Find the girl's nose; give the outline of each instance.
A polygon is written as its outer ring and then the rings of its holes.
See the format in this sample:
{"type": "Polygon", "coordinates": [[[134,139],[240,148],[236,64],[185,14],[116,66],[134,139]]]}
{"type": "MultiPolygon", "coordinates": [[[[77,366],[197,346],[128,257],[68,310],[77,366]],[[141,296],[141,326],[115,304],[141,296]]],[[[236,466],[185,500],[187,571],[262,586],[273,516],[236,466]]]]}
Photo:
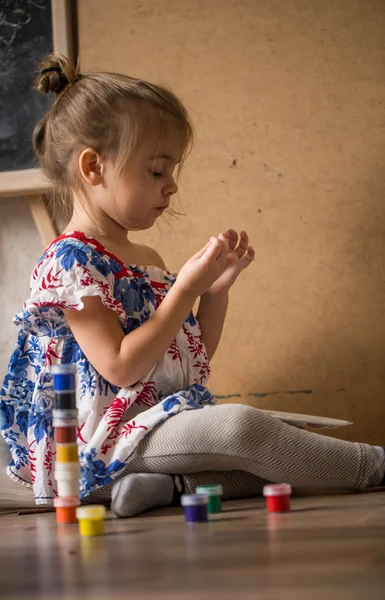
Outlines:
{"type": "Polygon", "coordinates": [[[169,194],[173,195],[177,193],[178,189],[178,187],[175,181],[173,180],[165,187],[164,191],[164,195],[168,195],[169,194]]]}

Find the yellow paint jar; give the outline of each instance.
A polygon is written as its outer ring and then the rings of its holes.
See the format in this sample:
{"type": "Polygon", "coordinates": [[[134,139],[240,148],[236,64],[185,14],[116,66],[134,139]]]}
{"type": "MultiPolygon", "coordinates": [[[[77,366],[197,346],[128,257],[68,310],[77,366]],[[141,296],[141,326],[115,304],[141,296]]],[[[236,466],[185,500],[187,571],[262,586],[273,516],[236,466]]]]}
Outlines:
{"type": "Polygon", "coordinates": [[[101,505],[90,505],[88,506],[81,506],[76,509],[76,516],[79,522],[80,535],[84,536],[96,536],[104,534],[104,520],[106,512],[105,506],[101,505]]]}
{"type": "Polygon", "coordinates": [[[78,460],[78,447],[76,443],[70,443],[66,444],[56,444],[56,462],[66,463],[77,462],[78,460]]]}

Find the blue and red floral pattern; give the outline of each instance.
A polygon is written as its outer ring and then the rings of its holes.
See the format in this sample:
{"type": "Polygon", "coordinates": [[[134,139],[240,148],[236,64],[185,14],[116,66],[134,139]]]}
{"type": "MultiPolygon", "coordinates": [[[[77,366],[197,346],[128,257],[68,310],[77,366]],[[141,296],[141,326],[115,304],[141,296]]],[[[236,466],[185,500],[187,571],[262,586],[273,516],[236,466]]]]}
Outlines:
{"type": "Polygon", "coordinates": [[[115,312],[125,333],[134,330],[151,317],[175,281],[176,275],[155,267],[126,266],[96,241],[78,232],[63,234],[49,246],[32,274],[30,296],[14,321],[20,328],[16,345],[0,395],[0,430],[13,456],[7,472],[11,478],[33,489],[37,504],[50,504],[57,494],[53,471],[56,450],[52,425],[53,387],[50,367],[57,364],[75,364],[77,369],[78,443],[81,468],[80,494],[82,498],[117,477],[128,464],[137,445],[154,427],[182,410],[201,408],[204,404],[215,404],[215,398],[206,387],[210,369],[199,325],[191,312],[165,355],[136,385],[129,388],[119,388],[103,378],[87,360],[69,328],[63,310],[82,310],[84,296],[99,296],[104,305],[115,312]]]}

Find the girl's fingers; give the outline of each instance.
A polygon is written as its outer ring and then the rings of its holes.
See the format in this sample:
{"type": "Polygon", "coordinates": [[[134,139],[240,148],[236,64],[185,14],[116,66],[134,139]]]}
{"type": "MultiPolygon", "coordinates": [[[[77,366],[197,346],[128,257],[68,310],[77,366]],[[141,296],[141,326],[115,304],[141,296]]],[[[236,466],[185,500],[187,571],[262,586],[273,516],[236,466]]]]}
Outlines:
{"type": "Polygon", "coordinates": [[[243,269],[249,266],[253,261],[255,257],[255,250],[250,246],[249,246],[245,255],[240,261],[241,265],[242,270],[243,269]]]}
{"type": "Polygon", "coordinates": [[[249,243],[249,239],[247,234],[245,231],[241,231],[239,244],[235,251],[239,259],[243,258],[248,248],[249,243]]]}
{"type": "Polygon", "coordinates": [[[192,259],[198,259],[202,257],[210,246],[211,247],[213,246],[218,248],[216,249],[221,249],[222,245],[222,241],[217,238],[213,236],[205,246],[192,257],[192,259]]]}
{"type": "Polygon", "coordinates": [[[238,236],[237,232],[233,229],[230,229],[219,235],[223,235],[226,239],[228,243],[229,247],[229,250],[232,251],[234,250],[237,244],[238,240],[238,236]]]}
{"type": "Polygon", "coordinates": [[[220,254],[217,258],[221,260],[221,262],[226,263],[228,254],[229,254],[229,245],[228,241],[224,235],[220,233],[219,238],[220,242],[221,240],[222,246],[222,250],[220,254]]]}
{"type": "Polygon", "coordinates": [[[221,255],[223,246],[223,241],[215,237],[211,237],[209,243],[203,253],[201,257],[208,261],[215,260],[221,255]]]}
{"type": "Polygon", "coordinates": [[[192,259],[199,259],[204,254],[207,249],[211,244],[211,241],[209,241],[203,248],[194,255],[193,255],[192,259]]]}
{"type": "Polygon", "coordinates": [[[230,243],[229,240],[224,233],[220,233],[218,237],[219,241],[220,239],[225,246],[226,244],[226,248],[228,248],[230,247],[230,243]]]}
{"type": "Polygon", "coordinates": [[[231,229],[224,233],[220,233],[218,237],[211,237],[209,242],[197,253],[191,258],[194,260],[203,258],[208,261],[215,260],[219,260],[225,263],[227,259],[229,252],[234,252],[240,261],[241,270],[245,268],[254,260],[255,252],[251,246],[248,246],[249,239],[246,232],[242,231],[240,235],[238,247],[234,249],[234,245],[238,240],[238,235],[235,230],[231,229]]]}

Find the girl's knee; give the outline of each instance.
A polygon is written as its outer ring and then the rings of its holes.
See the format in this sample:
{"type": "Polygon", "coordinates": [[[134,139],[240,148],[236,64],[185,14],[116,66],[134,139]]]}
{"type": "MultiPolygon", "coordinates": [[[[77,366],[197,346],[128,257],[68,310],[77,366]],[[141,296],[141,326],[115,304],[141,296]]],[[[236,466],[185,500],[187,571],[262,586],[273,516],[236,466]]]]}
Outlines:
{"type": "Polygon", "coordinates": [[[258,423],[258,420],[263,419],[264,415],[262,412],[255,408],[247,405],[239,404],[227,404],[218,406],[221,410],[220,421],[230,430],[229,435],[240,437],[248,434],[255,429],[258,423]]]}

